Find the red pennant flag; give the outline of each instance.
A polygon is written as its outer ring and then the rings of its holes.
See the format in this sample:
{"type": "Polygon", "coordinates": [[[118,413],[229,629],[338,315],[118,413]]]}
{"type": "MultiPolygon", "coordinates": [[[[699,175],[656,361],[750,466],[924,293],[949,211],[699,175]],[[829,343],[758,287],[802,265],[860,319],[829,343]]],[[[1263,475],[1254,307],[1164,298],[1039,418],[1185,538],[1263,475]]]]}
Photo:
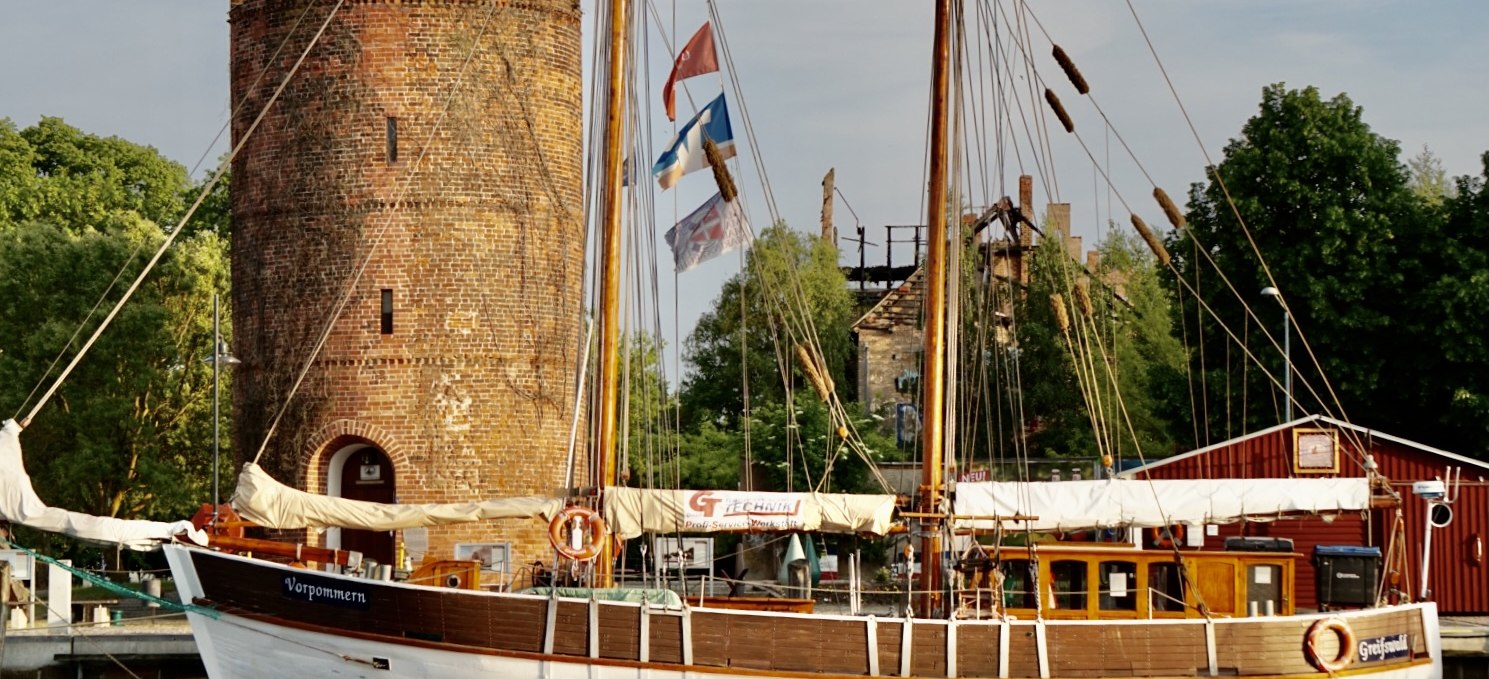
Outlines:
{"type": "Polygon", "coordinates": [[[690,40],[678,56],[671,73],[662,91],[664,105],[669,120],[676,120],[674,86],[676,82],[687,78],[712,72],[717,72],[719,68],[710,23],[706,22],[690,40]]]}

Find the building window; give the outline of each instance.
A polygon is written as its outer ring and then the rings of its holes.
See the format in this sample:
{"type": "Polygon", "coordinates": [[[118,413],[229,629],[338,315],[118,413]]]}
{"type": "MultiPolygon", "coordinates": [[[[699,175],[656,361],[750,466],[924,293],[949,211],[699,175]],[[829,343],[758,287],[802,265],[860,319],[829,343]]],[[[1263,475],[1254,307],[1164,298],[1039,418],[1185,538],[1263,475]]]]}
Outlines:
{"type": "Polygon", "coordinates": [[[1087,580],[1087,565],[1085,561],[1069,560],[1061,560],[1052,562],[1050,569],[1051,578],[1050,589],[1050,600],[1051,608],[1063,610],[1086,610],[1088,593],[1087,580]]]}
{"type": "Polygon", "coordinates": [[[1176,613],[1185,611],[1185,594],[1182,574],[1178,563],[1168,562],[1148,563],[1147,582],[1147,595],[1151,604],[1151,611],[1176,613]]]}
{"type": "Polygon", "coordinates": [[[1035,561],[1023,559],[1002,560],[1000,570],[1003,576],[1003,599],[1005,608],[1033,609],[1037,607],[1035,583],[1037,578],[1035,561]]]}
{"type": "Polygon", "coordinates": [[[398,158],[397,137],[397,118],[390,116],[386,118],[386,150],[387,162],[390,164],[397,162],[398,158]]]}
{"type": "Polygon", "coordinates": [[[388,335],[393,333],[393,289],[381,289],[381,296],[380,330],[382,334],[388,335]]]}
{"type": "Polygon", "coordinates": [[[1135,591],[1137,570],[1135,562],[1121,561],[1103,561],[1098,564],[1099,584],[1099,609],[1105,611],[1137,611],[1137,595],[1135,591]]]}

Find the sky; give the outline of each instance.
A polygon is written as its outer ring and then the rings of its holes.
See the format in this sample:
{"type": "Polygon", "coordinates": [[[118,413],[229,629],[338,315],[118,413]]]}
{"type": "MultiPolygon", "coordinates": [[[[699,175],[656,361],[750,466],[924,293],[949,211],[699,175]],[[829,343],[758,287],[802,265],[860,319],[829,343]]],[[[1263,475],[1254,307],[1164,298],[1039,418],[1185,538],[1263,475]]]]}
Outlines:
{"type": "MultiPolygon", "coordinates": [[[[1400,142],[1404,161],[1428,145],[1451,175],[1480,174],[1479,156],[1489,149],[1489,2],[1475,0],[1132,0],[1204,144],[1197,144],[1123,0],[1063,0],[1027,3],[1032,15],[1074,59],[1092,86],[1092,95],[1156,182],[1179,201],[1203,174],[1206,152],[1214,159],[1255,112],[1265,85],[1316,86],[1325,97],[1347,92],[1377,134],[1400,142]]],[[[729,100],[741,154],[736,166],[752,224],[770,222],[755,164],[762,161],[781,218],[800,230],[816,232],[823,174],[835,167],[839,232],[850,233],[856,220],[867,228],[869,264],[884,263],[883,225],[923,223],[931,3],[920,0],[718,0],[721,39],[727,43],[744,101],[729,100]],[[742,102],[760,152],[747,148],[742,102]]],[[[227,148],[220,134],[229,112],[226,0],[51,0],[12,4],[0,28],[0,115],[25,128],[44,115],[57,116],[89,133],[118,136],[153,147],[189,168],[212,162],[227,148]]],[[[1126,225],[1123,197],[1151,224],[1163,224],[1146,179],[1104,127],[1090,103],[1076,96],[1049,56],[1049,41],[1031,25],[1031,50],[1040,75],[1062,97],[1087,145],[1113,180],[1109,188],[1084,150],[1051,119],[1050,149],[1036,184],[1036,206],[1052,200],[1072,203],[1075,233],[1093,243],[1109,217],[1126,225]]],[[[674,277],[667,252],[659,251],[664,339],[674,347],[712,303],[723,281],[738,271],[738,257],[726,256],[674,277]]],[[[659,151],[673,130],[661,113],[659,92],[671,64],[662,42],[683,43],[708,16],[703,0],[657,3],[644,70],[649,80],[652,148],[659,151]]],[[[973,185],[964,201],[975,206],[1017,191],[1016,176],[1035,162],[1026,140],[1013,136],[999,165],[991,153],[971,156],[973,185]]],[[[657,233],[707,199],[714,190],[706,173],[696,173],[657,197],[657,233]]],[[[720,78],[704,76],[687,81],[677,109],[682,119],[718,94],[720,78]]],[[[989,92],[992,79],[969,74],[969,91],[989,92]]],[[[584,0],[586,44],[591,36],[594,0],[584,0]]],[[[859,253],[844,241],[841,262],[856,263],[859,253]]],[[[909,246],[898,246],[896,264],[908,263],[909,246]]],[[[1004,17],[1014,17],[1015,2],[1002,0],[1004,17]]]]}

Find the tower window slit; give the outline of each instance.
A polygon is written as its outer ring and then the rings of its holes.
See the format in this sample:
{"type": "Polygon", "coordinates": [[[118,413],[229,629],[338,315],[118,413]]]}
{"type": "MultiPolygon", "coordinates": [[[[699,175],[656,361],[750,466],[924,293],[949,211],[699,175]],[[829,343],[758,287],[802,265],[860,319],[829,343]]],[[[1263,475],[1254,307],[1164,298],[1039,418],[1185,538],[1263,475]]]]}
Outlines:
{"type": "Polygon", "coordinates": [[[390,116],[386,118],[386,149],[387,161],[389,164],[397,162],[398,158],[397,137],[397,118],[390,116]]]}
{"type": "Polygon", "coordinates": [[[393,289],[381,289],[381,296],[380,330],[382,334],[386,335],[393,334],[393,289]]]}

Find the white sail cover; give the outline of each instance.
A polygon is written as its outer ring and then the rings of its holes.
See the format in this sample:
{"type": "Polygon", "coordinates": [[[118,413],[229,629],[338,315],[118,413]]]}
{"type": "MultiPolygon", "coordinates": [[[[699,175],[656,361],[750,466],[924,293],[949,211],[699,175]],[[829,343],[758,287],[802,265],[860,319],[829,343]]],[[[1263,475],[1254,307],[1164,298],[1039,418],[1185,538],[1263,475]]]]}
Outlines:
{"type": "Polygon", "coordinates": [[[183,534],[198,544],[206,546],[208,539],[204,532],[195,529],[190,521],[179,521],[170,523],[94,516],[47,506],[36,494],[24,464],[19,438],[21,427],[13,420],[6,420],[0,430],[0,517],[9,522],[90,541],[121,545],[135,550],[150,550],[183,534]]]}
{"type": "Polygon", "coordinates": [[[524,518],[550,519],[563,507],[563,499],[552,497],[530,496],[462,503],[406,505],[370,502],[312,494],[283,485],[272,478],[255,463],[247,463],[240,474],[232,505],[241,516],[262,526],[279,529],[320,528],[332,527],[371,530],[392,530],[495,519],[524,518]]]}
{"type": "Polygon", "coordinates": [[[605,518],[614,534],[624,539],[634,538],[645,532],[686,533],[753,531],[820,531],[825,532],[886,534],[893,520],[896,496],[805,493],[782,493],[706,490],[665,490],[612,487],[604,491],[605,518]]]}
{"type": "Polygon", "coordinates": [[[974,482],[957,484],[954,513],[961,518],[954,523],[957,528],[993,528],[999,518],[1005,528],[1046,531],[1120,527],[1155,527],[1183,523],[1193,525],[1236,522],[1247,518],[1262,519],[1282,514],[1355,512],[1369,507],[1370,495],[1366,478],[1264,479],[1158,480],[1113,479],[1053,482],[974,482]],[[1015,516],[1030,518],[1026,521],[1012,520],[1015,516]]]}

